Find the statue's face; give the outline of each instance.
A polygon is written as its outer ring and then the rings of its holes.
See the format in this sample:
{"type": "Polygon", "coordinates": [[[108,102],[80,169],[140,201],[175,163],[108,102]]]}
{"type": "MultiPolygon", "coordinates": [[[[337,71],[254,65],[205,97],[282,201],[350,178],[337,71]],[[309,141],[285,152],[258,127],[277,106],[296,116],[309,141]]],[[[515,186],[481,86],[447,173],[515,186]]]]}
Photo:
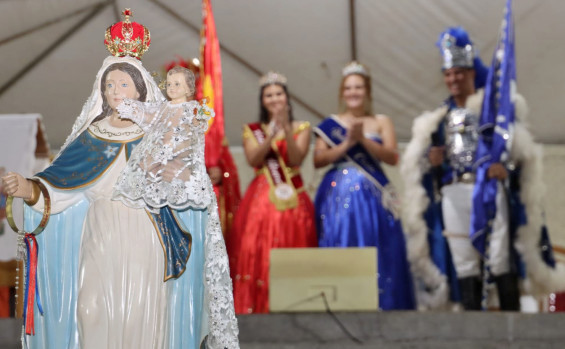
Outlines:
{"type": "Polygon", "coordinates": [[[184,102],[189,100],[192,95],[192,91],[187,86],[185,77],[183,73],[176,73],[167,75],[167,83],[166,88],[167,94],[173,103],[179,103],[184,102]]]}
{"type": "Polygon", "coordinates": [[[135,99],[137,100],[140,96],[139,92],[138,92],[132,79],[128,73],[119,70],[115,70],[108,73],[105,84],[105,90],[104,94],[108,104],[113,110],[116,110],[117,106],[121,103],[124,98],[135,99]]]}

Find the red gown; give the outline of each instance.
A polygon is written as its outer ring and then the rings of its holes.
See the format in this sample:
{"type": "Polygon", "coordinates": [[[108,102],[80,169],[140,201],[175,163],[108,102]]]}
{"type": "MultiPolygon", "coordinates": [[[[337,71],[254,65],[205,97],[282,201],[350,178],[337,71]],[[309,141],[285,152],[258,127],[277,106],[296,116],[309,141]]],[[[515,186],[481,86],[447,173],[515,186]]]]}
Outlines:
{"type": "MultiPolygon", "coordinates": [[[[228,255],[230,259],[231,274],[234,285],[234,298],[235,310],[237,314],[264,313],[269,312],[269,260],[271,248],[312,247],[317,247],[317,239],[314,220],[314,208],[311,200],[305,191],[298,167],[284,169],[290,178],[296,193],[296,200],[295,207],[283,209],[275,204],[270,193],[272,186],[266,166],[260,169],[256,169],[256,176],[249,186],[241,202],[235,217],[232,234],[228,237],[228,255]]],[[[288,161],[286,141],[278,138],[274,143],[277,150],[278,160],[288,161]]],[[[303,123],[295,132],[295,138],[299,132],[309,132],[309,123],[303,123]]],[[[244,137],[253,137],[249,128],[250,124],[245,127],[244,137]]]]}

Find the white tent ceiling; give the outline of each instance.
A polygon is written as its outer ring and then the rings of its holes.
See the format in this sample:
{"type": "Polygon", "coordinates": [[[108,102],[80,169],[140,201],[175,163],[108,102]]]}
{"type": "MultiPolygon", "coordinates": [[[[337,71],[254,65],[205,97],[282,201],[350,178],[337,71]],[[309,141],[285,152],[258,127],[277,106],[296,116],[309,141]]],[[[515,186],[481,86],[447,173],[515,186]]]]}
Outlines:
{"type": "MultiPolygon", "coordinates": [[[[200,0],[153,0],[123,1],[69,0],[5,0],[0,2],[0,113],[42,113],[51,146],[56,149],[62,144],[91,89],[95,74],[107,53],[103,43],[104,30],[119,19],[117,15],[124,7],[132,7],[135,20],[145,25],[151,30],[152,44],[142,61],[150,71],[160,71],[162,66],[179,55],[188,58],[199,56],[200,0]]],[[[300,99],[294,101],[295,117],[317,123],[320,116],[336,111],[341,67],[351,59],[350,0],[212,0],[219,38],[222,46],[226,131],[231,145],[240,144],[241,124],[256,120],[258,111],[257,72],[273,69],[288,75],[290,92],[300,99]]],[[[470,32],[485,62],[489,62],[496,42],[505,0],[354,0],[357,58],[370,67],[373,74],[374,110],[392,117],[400,140],[409,139],[412,119],[424,110],[435,108],[447,95],[441,79],[439,55],[434,45],[439,33],[448,25],[462,25],[470,32]]],[[[565,3],[561,0],[514,0],[514,11],[516,25],[518,88],[529,102],[531,129],[538,140],[547,143],[564,143],[565,125],[562,119],[565,73],[563,66],[565,59],[565,3]]]]}

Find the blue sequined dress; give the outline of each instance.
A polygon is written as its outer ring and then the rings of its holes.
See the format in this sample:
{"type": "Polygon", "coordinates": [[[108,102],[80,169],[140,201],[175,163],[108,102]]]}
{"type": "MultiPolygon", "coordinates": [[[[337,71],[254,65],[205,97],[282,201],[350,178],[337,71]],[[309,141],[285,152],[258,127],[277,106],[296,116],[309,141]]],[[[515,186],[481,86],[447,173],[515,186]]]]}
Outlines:
{"type": "MultiPolygon", "coordinates": [[[[378,271],[379,307],[384,310],[415,309],[415,302],[411,276],[406,254],[406,245],[401,224],[381,203],[381,192],[352,162],[341,160],[336,163],[325,175],[319,186],[315,200],[316,222],[320,247],[355,247],[376,246],[378,251],[378,271]]],[[[370,139],[380,142],[378,135],[370,134],[370,139]]]]}

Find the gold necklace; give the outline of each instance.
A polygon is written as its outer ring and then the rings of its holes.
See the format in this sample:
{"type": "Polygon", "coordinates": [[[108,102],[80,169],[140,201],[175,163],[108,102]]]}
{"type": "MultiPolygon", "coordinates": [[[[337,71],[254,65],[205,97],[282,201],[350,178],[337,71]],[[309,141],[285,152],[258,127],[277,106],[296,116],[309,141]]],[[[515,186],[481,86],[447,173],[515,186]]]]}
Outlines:
{"type": "Polygon", "coordinates": [[[105,129],[106,128],[102,129],[98,126],[98,123],[94,123],[90,125],[96,129],[99,133],[107,135],[110,137],[128,136],[133,135],[138,135],[143,133],[143,130],[140,128],[138,128],[134,131],[115,132],[109,131],[105,129]]]}

